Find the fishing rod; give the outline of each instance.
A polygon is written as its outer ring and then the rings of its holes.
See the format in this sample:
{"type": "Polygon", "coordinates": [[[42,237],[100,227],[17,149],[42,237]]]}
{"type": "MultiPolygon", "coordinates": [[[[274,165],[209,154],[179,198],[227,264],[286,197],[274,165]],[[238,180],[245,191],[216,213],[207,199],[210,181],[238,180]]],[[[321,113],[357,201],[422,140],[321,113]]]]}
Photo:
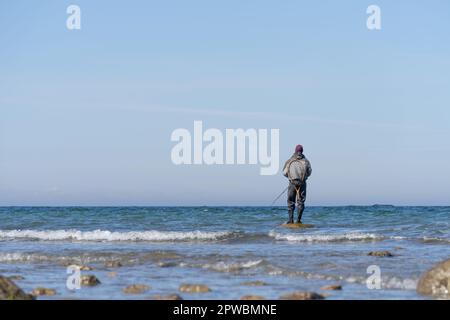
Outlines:
{"type": "Polygon", "coordinates": [[[271,204],[272,207],[276,201],[285,193],[288,188],[287,186],[275,199],[271,204]]]}

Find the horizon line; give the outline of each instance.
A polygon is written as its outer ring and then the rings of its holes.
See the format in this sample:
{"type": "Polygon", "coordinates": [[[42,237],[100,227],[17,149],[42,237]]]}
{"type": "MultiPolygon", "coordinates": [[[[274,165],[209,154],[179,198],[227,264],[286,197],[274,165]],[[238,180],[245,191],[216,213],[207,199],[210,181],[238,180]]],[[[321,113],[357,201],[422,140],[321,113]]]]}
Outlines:
{"type": "MultiPolygon", "coordinates": [[[[128,208],[132,207],[137,208],[159,208],[163,207],[174,208],[202,208],[206,207],[215,208],[223,207],[236,208],[244,207],[265,208],[288,208],[284,205],[280,206],[263,205],[0,205],[0,208],[8,208],[15,207],[24,208],[28,207],[45,208],[59,208],[63,207],[72,208],[80,207],[89,208],[128,208]]],[[[450,207],[450,204],[446,205],[403,205],[381,204],[373,204],[369,205],[361,204],[348,204],[346,205],[312,205],[306,206],[306,208],[327,207],[450,207]]]]}

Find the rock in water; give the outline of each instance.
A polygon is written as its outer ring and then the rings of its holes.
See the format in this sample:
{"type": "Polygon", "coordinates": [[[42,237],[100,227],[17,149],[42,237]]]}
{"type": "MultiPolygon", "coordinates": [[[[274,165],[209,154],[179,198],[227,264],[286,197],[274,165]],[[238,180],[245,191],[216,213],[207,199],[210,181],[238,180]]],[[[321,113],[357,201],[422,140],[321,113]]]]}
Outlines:
{"type": "Polygon", "coordinates": [[[373,251],[368,253],[369,256],[386,257],[393,257],[393,254],[391,252],[387,251],[373,251]]]}
{"type": "Polygon", "coordinates": [[[294,229],[311,228],[312,228],[315,226],[311,224],[297,223],[286,223],[281,225],[281,226],[285,228],[294,229]]]}
{"type": "Polygon", "coordinates": [[[335,285],[330,285],[324,286],[319,289],[323,290],[342,290],[342,286],[337,284],[335,285]]]}
{"type": "Polygon", "coordinates": [[[31,294],[34,296],[52,296],[56,294],[56,291],[53,289],[39,287],[39,288],[34,289],[31,294]]]}
{"type": "Polygon", "coordinates": [[[93,275],[82,275],[80,281],[81,279],[81,285],[84,286],[95,286],[100,284],[101,283],[97,277],[93,275]]]}
{"type": "Polygon", "coordinates": [[[167,295],[157,295],[153,296],[153,299],[158,300],[183,300],[182,297],[177,294],[171,294],[167,295]]]}
{"type": "Polygon", "coordinates": [[[108,268],[117,268],[122,267],[122,265],[120,261],[106,261],[104,264],[105,267],[108,268]]]}
{"type": "Polygon", "coordinates": [[[262,281],[256,280],[258,281],[246,281],[241,283],[241,285],[248,286],[265,286],[268,284],[262,281]]]}
{"type": "Polygon", "coordinates": [[[326,298],[322,295],[318,294],[314,292],[292,292],[294,293],[286,294],[280,297],[281,300],[320,300],[326,298]]]}
{"type": "Polygon", "coordinates": [[[177,263],[175,262],[166,262],[162,261],[157,263],[158,266],[164,268],[172,267],[176,267],[177,265],[177,263]]]}
{"type": "Polygon", "coordinates": [[[31,300],[35,298],[31,295],[27,294],[21,289],[11,280],[6,277],[0,275],[0,300],[31,300]]]}
{"type": "Polygon", "coordinates": [[[180,292],[193,293],[202,293],[211,291],[211,289],[205,285],[199,284],[182,284],[181,286],[180,284],[179,290],[180,292]]]}
{"type": "Polygon", "coordinates": [[[142,294],[149,290],[151,288],[147,285],[143,284],[135,284],[133,285],[128,286],[122,290],[124,291],[122,292],[129,294],[142,294]]]}
{"type": "Polygon", "coordinates": [[[436,265],[426,272],[420,279],[417,286],[417,292],[424,295],[442,296],[450,299],[450,259],[449,259],[436,265]]]}
{"type": "Polygon", "coordinates": [[[77,268],[81,271],[90,271],[94,270],[94,268],[90,266],[84,265],[70,264],[72,265],[68,265],[75,268],[77,268]]]}
{"type": "Polygon", "coordinates": [[[245,295],[241,297],[240,300],[265,300],[265,298],[261,296],[257,295],[245,295]]]}

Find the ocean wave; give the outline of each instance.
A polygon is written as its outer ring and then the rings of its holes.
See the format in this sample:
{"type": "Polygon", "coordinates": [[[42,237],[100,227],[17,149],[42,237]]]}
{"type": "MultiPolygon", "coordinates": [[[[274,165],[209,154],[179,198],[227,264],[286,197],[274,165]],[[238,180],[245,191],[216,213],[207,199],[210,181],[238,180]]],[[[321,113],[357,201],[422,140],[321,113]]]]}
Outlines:
{"type": "Polygon", "coordinates": [[[421,240],[426,243],[450,243],[450,239],[437,237],[429,237],[425,236],[424,238],[423,236],[421,240]]]}
{"type": "Polygon", "coordinates": [[[329,242],[352,241],[362,241],[377,240],[381,240],[385,238],[384,236],[378,234],[368,233],[358,233],[358,232],[338,234],[283,234],[272,231],[268,234],[276,240],[280,240],[296,242],[329,242]]]}
{"type": "Polygon", "coordinates": [[[0,262],[29,262],[42,261],[46,261],[51,260],[51,257],[45,255],[37,254],[30,254],[14,252],[15,253],[0,253],[0,262]]]}
{"type": "Polygon", "coordinates": [[[405,278],[393,277],[384,277],[386,278],[382,278],[381,284],[383,289],[388,289],[407,290],[416,290],[418,281],[418,279],[405,278]]]}
{"type": "Polygon", "coordinates": [[[450,239],[446,238],[436,237],[427,236],[419,237],[396,236],[390,236],[389,239],[396,240],[401,240],[420,241],[426,243],[450,243],[450,239]]]}
{"type": "Polygon", "coordinates": [[[70,240],[81,241],[195,241],[222,240],[232,236],[236,232],[219,231],[215,232],[193,231],[184,232],[178,231],[158,231],[154,230],[148,231],[135,231],[123,232],[103,230],[86,231],[74,230],[0,230],[0,239],[8,240],[21,239],[35,240],[58,241],[70,240]]]}
{"type": "Polygon", "coordinates": [[[221,272],[234,272],[241,271],[241,270],[254,268],[259,266],[263,263],[264,259],[261,259],[257,260],[253,260],[242,262],[228,262],[220,261],[215,263],[209,264],[211,263],[203,264],[202,267],[204,269],[206,269],[221,272]]]}
{"type": "MultiPolygon", "coordinates": [[[[382,289],[401,290],[416,290],[417,284],[419,280],[411,278],[403,278],[395,276],[382,276],[380,285],[382,289]]],[[[355,283],[363,285],[367,285],[367,278],[358,276],[349,276],[343,280],[348,283],[355,283]]]]}
{"type": "Polygon", "coordinates": [[[41,262],[55,262],[63,266],[66,266],[72,264],[96,264],[100,263],[101,264],[111,261],[118,261],[125,265],[132,265],[138,263],[146,263],[144,262],[158,263],[170,261],[183,258],[183,256],[172,251],[157,251],[141,253],[137,252],[127,252],[125,253],[109,251],[94,251],[88,252],[72,251],[68,251],[63,255],[40,252],[0,252],[0,263],[4,262],[7,263],[22,262],[26,263],[41,262]]]}

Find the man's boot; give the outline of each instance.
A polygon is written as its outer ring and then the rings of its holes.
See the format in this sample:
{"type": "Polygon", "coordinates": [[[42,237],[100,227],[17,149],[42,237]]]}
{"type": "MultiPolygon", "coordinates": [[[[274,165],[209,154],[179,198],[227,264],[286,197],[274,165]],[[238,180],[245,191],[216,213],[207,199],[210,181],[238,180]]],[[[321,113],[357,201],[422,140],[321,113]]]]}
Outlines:
{"type": "Polygon", "coordinates": [[[286,223],[289,224],[293,224],[294,222],[294,214],[293,210],[288,210],[289,218],[288,222],[286,223]]]}
{"type": "Polygon", "coordinates": [[[304,209],[304,206],[299,206],[298,209],[298,214],[297,223],[302,223],[301,220],[304,209]]]}

